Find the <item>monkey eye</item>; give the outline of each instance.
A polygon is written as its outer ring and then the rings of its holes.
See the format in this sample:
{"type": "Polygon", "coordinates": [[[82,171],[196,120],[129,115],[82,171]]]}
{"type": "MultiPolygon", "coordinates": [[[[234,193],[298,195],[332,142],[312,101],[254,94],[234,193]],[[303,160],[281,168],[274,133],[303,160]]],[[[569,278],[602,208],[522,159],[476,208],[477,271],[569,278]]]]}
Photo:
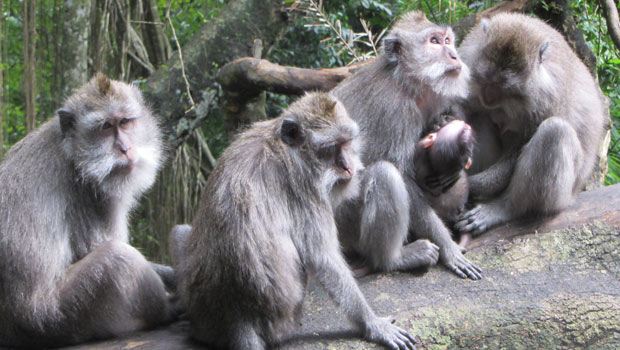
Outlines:
{"type": "Polygon", "coordinates": [[[120,125],[124,125],[128,123],[128,121],[129,123],[131,119],[127,118],[123,118],[122,120],[121,118],[120,125]]]}
{"type": "Polygon", "coordinates": [[[439,44],[439,39],[436,37],[431,37],[430,42],[433,44],[439,44]]]}
{"type": "Polygon", "coordinates": [[[103,125],[102,128],[102,130],[106,130],[111,128],[112,126],[112,124],[106,121],[103,125]]]}
{"type": "Polygon", "coordinates": [[[448,45],[449,45],[451,41],[450,42],[450,38],[446,37],[445,40],[445,44],[448,45]]]}

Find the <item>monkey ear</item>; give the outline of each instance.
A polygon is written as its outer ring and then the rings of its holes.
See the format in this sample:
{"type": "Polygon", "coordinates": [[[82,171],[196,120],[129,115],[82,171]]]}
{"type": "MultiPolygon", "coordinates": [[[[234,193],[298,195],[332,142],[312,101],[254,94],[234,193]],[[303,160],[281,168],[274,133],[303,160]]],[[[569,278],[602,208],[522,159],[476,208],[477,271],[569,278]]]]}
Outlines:
{"type": "Polygon", "coordinates": [[[383,40],[383,44],[384,54],[390,63],[395,63],[398,61],[398,57],[401,51],[401,42],[399,38],[395,37],[388,37],[383,40]]]}
{"type": "Polygon", "coordinates": [[[298,121],[291,119],[284,119],[281,126],[280,131],[280,137],[284,143],[292,147],[296,147],[301,145],[305,139],[305,135],[298,121]]]}
{"type": "Polygon", "coordinates": [[[64,109],[59,109],[56,113],[58,113],[61,130],[63,137],[66,136],[72,132],[75,126],[75,117],[74,113],[68,110],[64,109]]]}
{"type": "Polygon", "coordinates": [[[547,41],[546,42],[542,44],[539,50],[539,63],[541,63],[545,61],[547,57],[548,50],[551,42],[547,41]]]}

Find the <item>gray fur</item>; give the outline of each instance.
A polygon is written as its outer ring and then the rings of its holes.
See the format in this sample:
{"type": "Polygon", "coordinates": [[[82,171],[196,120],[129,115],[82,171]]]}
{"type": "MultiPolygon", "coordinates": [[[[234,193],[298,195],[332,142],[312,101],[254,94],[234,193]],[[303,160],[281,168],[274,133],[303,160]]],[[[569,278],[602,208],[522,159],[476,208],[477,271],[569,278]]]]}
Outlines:
{"type": "Polygon", "coordinates": [[[161,279],[153,268],[137,250],[128,245],[127,217],[138,197],[153,181],[160,162],[161,148],[160,133],[154,118],[142,103],[137,88],[118,82],[111,82],[112,91],[122,97],[108,100],[109,95],[101,97],[96,83],[108,77],[98,76],[68,99],[63,110],[77,116],[73,123],[65,124],[66,138],[62,133],[58,116],[53,118],[12,147],[0,167],[0,325],[0,346],[21,347],[43,347],[64,345],[113,336],[161,324],[169,318],[166,293],[161,279]],[[84,114],[106,113],[113,104],[132,108],[141,118],[134,131],[134,146],[148,149],[129,175],[122,176],[115,172],[105,174],[91,165],[97,161],[114,162],[114,151],[105,141],[94,137],[84,123],[84,114]],[[85,147],[75,147],[81,141],[85,147]],[[91,175],[98,171],[97,178],[91,175]]]}
{"type": "Polygon", "coordinates": [[[325,150],[336,149],[339,156],[342,141],[354,138],[348,152],[354,174],[362,166],[358,156],[358,127],[347,115],[343,106],[328,94],[316,93],[307,95],[293,104],[279,118],[257,123],[243,133],[224,151],[207,183],[198,213],[192,225],[174,228],[171,238],[171,249],[176,258],[173,264],[177,273],[182,302],[187,309],[193,338],[213,346],[235,349],[261,349],[279,342],[290,333],[300,312],[308,276],[315,276],[366,339],[384,344],[393,349],[412,349],[414,341],[406,332],[375,316],[362,295],[340,251],[333,214],[333,203],[346,203],[334,196],[352,198],[357,195],[359,176],[354,175],[350,182],[341,184],[342,174],[335,166],[335,157],[325,150]]]}
{"type": "Polygon", "coordinates": [[[398,22],[387,36],[390,40],[390,45],[394,46],[393,39],[398,39],[399,49],[384,53],[337,86],[333,92],[344,104],[352,118],[359,124],[361,136],[366,144],[362,158],[365,164],[370,165],[380,161],[391,162],[397,170],[395,174],[383,172],[377,175],[384,176],[365,183],[394,183],[399,193],[370,195],[358,202],[359,215],[337,216],[344,248],[353,250],[345,243],[363,240],[362,232],[375,231],[370,235],[366,235],[370,240],[355,245],[378,247],[379,252],[386,252],[389,256],[376,257],[363,251],[359,252],[381,270],[399,269],[404,270],[423,265],[433,265],[437,260],[437,247],[429,243],[415,243],[420,249],[401,247],[409,230],[413,230],[416,237],[427,238],[440,247],[439,256],[443,264],[462,277],[480,278],[480,270],[463,256],[461,250],[451,238],[451,233],[427,202],[422,191],[416,183],[414,162],[415,146],[420,139],[427,124],[447,106],[453,105],[454,100],[465,97],[469,74],[469,68],[460,62],[454,51],[454,36],[450,28],[431,24],[421,12],[411,12],[398,22]],[[439,52],[430,48],[428,33],[443,32],[452,42],[439,52]],[[365,227],[354,229],[365,208],[384,208],[383,213],[372,217],[367,215],[362,218],[365,227]],[[460,71],[447,72],[458,66],[460,71]],[[411,254],[419,255],[420,259],[412,258],[411,254]],[[413,262],[408,264],[400,259],[413,262]]]}
{"type": "Polygon", "coordinates": [[[572,51],[561,34],[540,20],[519,14],[500,14],[490,19],[485,30],[481,26],[475,27],[465,39],[459,49],[463,59],[472,69],[471,97],[468,106],[474,129],[480,128],[485,136],[474,158],[489,151],[495,154],[494,159],[488,157],[485,164],[470,176],[471,197],[482,202],[463,216],[457,226],[461,231],[479,234],[494,226],[525,216],[543,216],[555,214],[568,206],[592,172],[596,159],[597,150],[603,134],[605,120],[603,99],[597,84],[584,65],[572,51]]]}

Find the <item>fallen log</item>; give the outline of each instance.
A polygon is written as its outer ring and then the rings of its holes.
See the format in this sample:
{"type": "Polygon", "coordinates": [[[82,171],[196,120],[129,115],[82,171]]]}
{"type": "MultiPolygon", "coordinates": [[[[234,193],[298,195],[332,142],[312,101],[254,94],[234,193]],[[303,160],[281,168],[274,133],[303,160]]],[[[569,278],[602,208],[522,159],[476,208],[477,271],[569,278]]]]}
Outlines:
{"type": "MultiPolygon", "coordinates": [[[[472,241],[467,257],[484,269],[484,279],[477,281],[458,278],[441,266],[435,266],[426,271],[407,273],[376,274],[360,279],[359,284],[368,301],[380,316],[394,316],[397,324],[417,336],[419,349],[620,349],[620,184],[579,194],[576,203],[555,217],[542,221],[514,222],[495,229],[472,241]]],[[[313,283],[307,296],[299,330],[278,349],[375,349],[380,347],[361,340],[353,330],[340,309],[334,305],[322,288],[313,283]]],[[[207,349],[187,338],[188,322],[181,321],[165,328],[134,334],[123,338],[69,348],[93,350],[114,349],[207,349]]]]}

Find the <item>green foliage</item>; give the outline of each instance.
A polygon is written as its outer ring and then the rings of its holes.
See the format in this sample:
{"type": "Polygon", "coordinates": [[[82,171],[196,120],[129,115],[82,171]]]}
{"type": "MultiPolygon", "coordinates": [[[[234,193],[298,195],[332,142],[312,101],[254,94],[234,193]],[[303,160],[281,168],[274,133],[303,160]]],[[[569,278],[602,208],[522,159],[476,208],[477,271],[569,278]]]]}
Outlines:
{"type": "MultiPolygon", "coordinates": [[[[223,6],[229,0],[205,0],[201,1],[189,0],[158,0],[157,3],[162,21],[166,21],[166,11],[170,5],[170,14],[171,20],[176,32],[181,47],[201,28],[203,24],[207,23],[217,16],[223,6]]],[[[171,29],[167,25],[167,32],[171,47],[176,51],[176,45],[173,38],[171,29]]]]}
{"type": "Polygon", "coordinates": [[[571,3],[571,10],[577,17],[579,27],[583,30],[587,43],[593,51],[597,59],[597,70],[600,86],[603,92],[609,99],[609,105],[612,124],[611,135],[611,141],[608,156],[609,172],[606,180],[606,184],[611,184],[620,183],[620,54],[608,35],[605,18],[603,16],[598,1],[592,0],[578,0],[571,3]]]}

